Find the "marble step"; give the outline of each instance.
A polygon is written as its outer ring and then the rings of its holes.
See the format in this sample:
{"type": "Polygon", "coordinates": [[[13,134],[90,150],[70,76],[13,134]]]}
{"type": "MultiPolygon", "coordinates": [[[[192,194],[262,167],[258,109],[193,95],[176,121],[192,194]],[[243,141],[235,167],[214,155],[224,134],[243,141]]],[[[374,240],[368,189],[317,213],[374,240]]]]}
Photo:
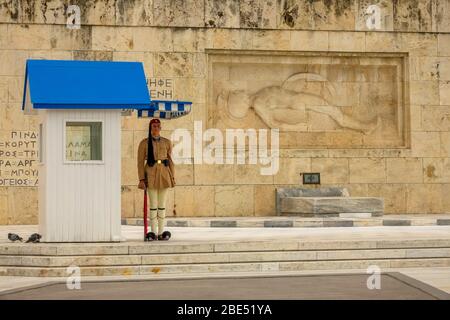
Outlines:
{"type": "MultiPolygon", "coordinates": [[[[371,266],[375,265],[382,269],[389,268],[403,268],[446,267],[450,267],[450,258],[413,258],[409,259],[371,259],[349,260],[306,261],[263,262],[233,263],[178,264],[174,265],[151,265],[129,266],[104,266],[80,267],[81,276],[121,276],[171,274],[220,273],[247,272],[257,273],[270,271],[283,272],[311,270],[329,270],[352,269],[365,269],[371,266]]],[[[0,276],[54,277],[67,277],[68,273],[66,267],[0,267],[0,276]]]]}
{"type": "Polygon", "coordinates": [[[322,250],[247,252],[224,252],[202,253],[129,255],[74,256],[22,256],[6,255],[0,256],[0,266],[37,267],[66,267],[71,265],[75,265],[80,267],[111,266],[167,265],[181,264],[236,263],[299,261],[355,260],[362,259],[399,259],[422,258],[450,258],[450,248],[407,248],[405,249],[371,249],[337,250],[322,250]]]}
{"type": "Polygon", "coordinates": [[[4,255],[9,256],[67,256],[132,255],[188,253],[246,252],[250,252],[313,250],[375,249],[428,248],[450,248],[450,238],[438,239],[419,239],[352,240],[340,240],[336,239],[319,241],[305,240],[298,239],[238,241],[213,241],[206,243],[181,243],[171,242],[163,243],[128,242],[113,244],[87,243],[79,244],[59,244],[43,243],[35,244],[13,243],[4,243],[0,244],[0,257],[4,255]]]}
{"type": "MultiPolygon", "coordinates": [[[[289,214],[285,213],[281,216],[255,217],[224,217],[220,218],[216,217],[167,217],[166,224],[167,228],[178,227],[230,228],[300,228],[342,227],[363,227],[386,226],[413,226],[450,225],[450,214],[438,214],[420,215],[416,214],[400,215],[385,215],[381,217],[372,217],[371,213],[345,213],[321,215],[316,217],[309,215],[305,218],[298,214],[289,214]]],[[[121,225],[132,226],[144,226],[143,218],[124,218],[121,225]]]]}

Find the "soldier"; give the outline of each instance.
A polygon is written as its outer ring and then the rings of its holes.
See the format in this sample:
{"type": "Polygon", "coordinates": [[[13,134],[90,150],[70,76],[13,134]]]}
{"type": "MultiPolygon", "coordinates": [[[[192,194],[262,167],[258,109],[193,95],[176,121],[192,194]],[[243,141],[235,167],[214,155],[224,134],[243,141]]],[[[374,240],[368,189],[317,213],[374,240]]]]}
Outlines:
{"type": "Polygon", "coordinates": [[[151,231],[148,235],[148,240],[169,240],[171,235],[169,231],[164,231],[166,197],[168,189],[175,186],[174,169],[174,165],[171,154],[172,150],[172,144],[170,140],[160,136],[161,126],[160,120],[155,118],[150,121],[148,138],[144,139],[139,143],[137,161],[138,175],[140,180],[138,185],[139,189],[143,189],[147,188],[150,200],[150,217],[151,231]]]}

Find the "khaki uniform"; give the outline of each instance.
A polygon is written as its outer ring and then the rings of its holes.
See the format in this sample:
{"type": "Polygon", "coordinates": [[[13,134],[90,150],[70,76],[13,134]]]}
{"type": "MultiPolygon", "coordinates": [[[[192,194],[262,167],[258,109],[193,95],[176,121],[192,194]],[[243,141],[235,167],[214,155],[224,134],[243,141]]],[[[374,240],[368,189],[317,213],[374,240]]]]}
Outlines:
{"type": "Polygon", "coordinates": [[[154,155],[155,160],[162,160],[169,159],[169,166],[165,166],[164,163],[156,163],[152,166],[146,165],[147,157],[148,138],[143,139],[140,143],[138,149],[137,166],[138,170],[139,180],[144,179],[147,175],[147,185],[149,189],[171,188],[175,186],[175,175],[173,159],[171,155],[172,149],[172,144],[170,140],[161,136],[159,140],[152,139],[154,155]]]}
{"type": "Polygon", "coordinates": [[[150,213],[151,231],[156,234],[160,235],[164,232],[165,210],[165,206],[167,190],[175,186],[174,169],[174,164],[171,156],[172,148],[171,140],[161,137],[158,139],[152,139],[154,155],[155,161],[169,159],[169,165],[167,166],[163,163],[156,163],[152,166],[147,165],[148,138],[143,139],[140,143],[138,149],[138,154],[137,163],[139,179],[147,179],[147,189],[150,200],[150,213]]]}

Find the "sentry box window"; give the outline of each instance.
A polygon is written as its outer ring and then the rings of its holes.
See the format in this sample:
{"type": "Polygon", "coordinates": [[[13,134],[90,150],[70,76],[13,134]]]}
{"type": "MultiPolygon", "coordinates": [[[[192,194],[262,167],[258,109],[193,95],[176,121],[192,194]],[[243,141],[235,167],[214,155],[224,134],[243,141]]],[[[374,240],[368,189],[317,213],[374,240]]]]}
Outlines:
{"type": "Polygon", "coordinates": [[[303,184],[320,184],[320,173],[303,173],[303,184]]]}
{"type": "Polygon", "coordinates": [[[103,160],[102,144],[102,122],[92,122],[70,121],[66,121],[65,132],[65,150],[66,162],[97,162],[103,160]]]}

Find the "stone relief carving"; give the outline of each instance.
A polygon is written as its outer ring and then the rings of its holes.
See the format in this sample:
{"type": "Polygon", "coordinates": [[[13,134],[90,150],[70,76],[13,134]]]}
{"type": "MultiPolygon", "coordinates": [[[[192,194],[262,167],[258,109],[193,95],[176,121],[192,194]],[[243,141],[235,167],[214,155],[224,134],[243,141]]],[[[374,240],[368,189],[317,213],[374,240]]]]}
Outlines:
{"type": "Polygon", "coordinates": [[[328,147],[332,148],[349,147],[405,147],[405,124],[404,84],[402,79],[403,57],[371,57],[361,53],[361,57],[331,56],[261,56],[248,54],[240,56],[231,56],[210,54],[209,62],[208,126],[221,129],[232,128],[280,128],[280,145],[290,148],[313,147],[328,147]]]}
{"type": "Polygon", "coordinates": [[[241,90],[233,91],[229,92],[223,91],[217,96],[217,105],[227,111],[231,117],[237,120],[244,118],[251,109],[258,115],[269,128],[276,128],[287,131],[303,131],[307,130],[307,121],[306,112],[309,111],[320,113],[327,115],[337,123],[340,127],[356,130],[368,135],[381,125],[381,119],[378,114],[373,121],[367,122],[361,121],[342,112],[341,108],[334,105],[328,101],[325,97],[313,92],[302,91],[302,84],[307,81],[323,81],[326,88],[332,98],[335,93],[335,88],[325,78],[320,75],[312,73],[297,73],[285,80],[281,86],[271,86],[265,87],[253,94],[248,94],[241,90]]]}

